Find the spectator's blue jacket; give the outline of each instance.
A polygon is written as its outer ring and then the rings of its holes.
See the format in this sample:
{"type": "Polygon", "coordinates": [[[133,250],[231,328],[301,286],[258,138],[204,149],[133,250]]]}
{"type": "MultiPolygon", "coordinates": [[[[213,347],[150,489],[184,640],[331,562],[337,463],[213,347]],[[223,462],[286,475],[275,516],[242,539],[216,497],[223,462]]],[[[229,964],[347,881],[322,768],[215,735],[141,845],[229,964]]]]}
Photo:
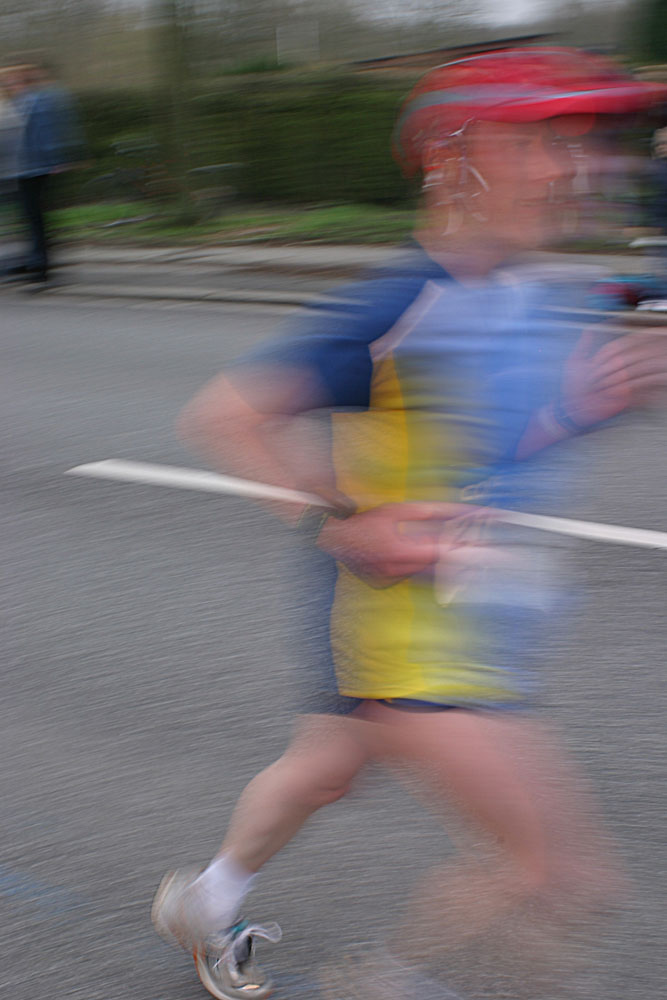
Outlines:
{"type": "Polygon", "coordinates": [[[82,146],[80,128],[72,100],[64,90],[58,87],[48,87],[39,90],[26,92],[17,99],[16,106],[23,121],[23,131],[18,160],[18,177],[28,177],[49,174],[55,170],[80,158],[82,146]]]}

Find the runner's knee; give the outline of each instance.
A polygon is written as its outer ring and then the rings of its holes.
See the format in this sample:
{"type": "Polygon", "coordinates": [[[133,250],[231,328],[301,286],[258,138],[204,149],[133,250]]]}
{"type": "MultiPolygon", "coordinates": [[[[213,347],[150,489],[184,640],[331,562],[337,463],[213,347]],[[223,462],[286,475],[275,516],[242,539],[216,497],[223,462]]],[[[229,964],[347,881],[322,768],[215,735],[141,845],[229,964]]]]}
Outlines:
{"type": "Polygon", "coordinates": [[[339,783],[322,784],[315,788],[311,788],[312,803],[318,807],[330,804],[344,797],[351,787],[351,781],[339,783]]]}
{"type": "Polygon", "coordinates": [[[336,801],[341,798],[348,792],[358,768],[355,761],[348,766],[338,765],[327,758],[310,757],[300,754],[288,753],[274,764],[273,768],[282,772],[284,795],[297,804],[315,809],[336,801]]]}
{"type": "Polygon", "coordinates": [[[340,768],[332,767],[326,762],[319,766],[317,761],[313,761],[312,766],[304,769],[296,783],[297,793],[310,804],[318,807],[337,801],[347,793],[352,783],[353,778],[356,772],[344,767],[340,768]]]}

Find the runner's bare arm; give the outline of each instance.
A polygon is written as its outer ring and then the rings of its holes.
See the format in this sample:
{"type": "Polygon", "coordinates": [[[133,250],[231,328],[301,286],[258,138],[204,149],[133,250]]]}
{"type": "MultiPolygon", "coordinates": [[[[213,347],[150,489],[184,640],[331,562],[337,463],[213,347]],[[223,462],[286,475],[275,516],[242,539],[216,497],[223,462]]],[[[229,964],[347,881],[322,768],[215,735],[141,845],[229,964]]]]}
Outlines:
{"type": "MultiPolygon", "coordinates": [[[[308,373],[297,369],[279,368],[241,377],[220,375],[205,386],[184,409],[177,424],[180,436],[218,470],[292,489],[331,494],[335,485],[328,455],[314,443],[300,412],[316,404],[317,389],[308,373]],[[308,451],[308,468],[304,468],[297,456],[308,451]]],[[[357,574],[381,587],[426,569],[441,555],[438,541],[443,521],[471,510],[469,506],[450,504],[411,504],[385,504],[342,521],[329,517],[319,534],[318,545],[357,574]]],[[[288,525],[296,526],[303,514],[304,506],[272,500],[261,502],[288,525]]]]}
{"type": "MultiPolygon", "coordinates": [[[[229,471],[243,477],[297,490],[310,490],[319,477],[323,483],[332,481],[327,457],[313,442],[306,423],[298,414],[315,406],[316,389],[307,370],[281,368],[245,373],[221,374],[205,385],[181,413],[177,425],[179,436],[219,471],[229,471]],[[301,456],[306,453],[309,470],[307,476],[301,456]]],[[[296,524],[304,509],[296,504],[273,501],[262,501],[273,513],[288,524],[296,524]]]]}

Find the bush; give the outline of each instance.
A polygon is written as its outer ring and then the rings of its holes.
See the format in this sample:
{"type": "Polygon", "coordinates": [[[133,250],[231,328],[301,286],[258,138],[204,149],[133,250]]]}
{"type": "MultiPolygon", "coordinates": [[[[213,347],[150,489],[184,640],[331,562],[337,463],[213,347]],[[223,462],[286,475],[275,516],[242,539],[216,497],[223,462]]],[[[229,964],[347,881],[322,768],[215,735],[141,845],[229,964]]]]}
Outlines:
{"type": "Polygon", "coordinates": [[[242,116],[243,128],[241,144],[244,169],[241,180],[243,194],[251,198],[292,202],[347,201],[376,203],[400,201],[406,197],[406,186],[390,156],[390,140],[398,102],[397,94],[354,81],[327,81],[321,86],[304,90],[287,87],[255,95],[246,115],[242,116]]]}
{"type": "MultiPolygon", "coordinates": [[[[391,158],[390,139],[396,112],[406,88],[405,82],[371,80],[351,74],[296,74],[240,80],[227,77],[217,83],[215,90],[195,95],[188,100],[187,133],[182,137],[188,151],[190,169],[214,164],[239,163],[232,180],[239,196],[250,201],[302,204],[330,202],[402,203],[409,197],[409,189],[391,158]]],[[[95,171],[102,173],[122,166],[113,145],[126,139],[160,146],[167,99],[144,91],[108,94],[88,93],[79,95],[80,108],[91,157],[95,159],[95,171]]]]}
{"type": "Polygon", "coordinates": [[[112,142],[121,141],[125,137],[144,137],[149,136],[155,141],[156,114],[158,106],[156,95],[134,91],[111,92],[88,92],[77,95],[78,104],[89,154],[92,158],[103,159],[113,156],[112,142]]]}

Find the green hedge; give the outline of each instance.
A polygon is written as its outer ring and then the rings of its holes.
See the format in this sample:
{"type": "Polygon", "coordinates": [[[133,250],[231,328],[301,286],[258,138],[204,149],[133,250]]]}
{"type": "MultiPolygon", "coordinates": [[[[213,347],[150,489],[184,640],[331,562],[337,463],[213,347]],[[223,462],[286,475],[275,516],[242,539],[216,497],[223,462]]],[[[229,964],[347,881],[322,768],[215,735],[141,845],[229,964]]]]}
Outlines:
{"type": "MultiPolygon", "coordinates": [[[[390,138],[397,111],[408,85],[401,81],[383,81],[350,75],[314,77],[263,76],[259,79],[222,81],[212,90],[187,98],[183,140],[191,168],[224,163],[240,163],[232,182],[240,197],[249,201],[311,204],[326,202],[399,203],[409,198],[409,189],[391,158],[390,138]]],[[[87,176],[131,165],[132,157],[117,157],[113,143],[122,142],[162,146],[167,102],[158,94],[132,93],[86,93],[77,95],[92,164],[87,176]]],[[[138,152],[135,159],[138,164],[149,155],[138,152]]],[[[211,183],[203,174],[201,183],[211,183]]]]}

